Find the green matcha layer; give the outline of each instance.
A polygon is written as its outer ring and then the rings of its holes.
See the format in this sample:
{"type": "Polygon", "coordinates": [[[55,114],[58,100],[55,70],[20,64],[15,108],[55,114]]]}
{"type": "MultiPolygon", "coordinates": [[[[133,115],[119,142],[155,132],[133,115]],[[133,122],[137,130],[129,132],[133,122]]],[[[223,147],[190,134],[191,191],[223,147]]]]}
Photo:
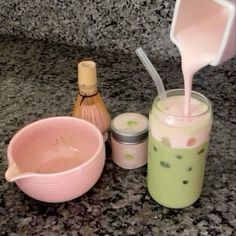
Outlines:
{"type": "Polygon", "coordinates": [[[189,206],[197,200],[201,193],[205,167],[205,159],[208,147],[208,140],[197,147],[182,149],[172,148],[156,140],[149,134],[148,159],[148,174],[147,178],[148,184],[148,189],[152,197],[159,203],[164,206],[172,208],[181,208],[189,206]]]}

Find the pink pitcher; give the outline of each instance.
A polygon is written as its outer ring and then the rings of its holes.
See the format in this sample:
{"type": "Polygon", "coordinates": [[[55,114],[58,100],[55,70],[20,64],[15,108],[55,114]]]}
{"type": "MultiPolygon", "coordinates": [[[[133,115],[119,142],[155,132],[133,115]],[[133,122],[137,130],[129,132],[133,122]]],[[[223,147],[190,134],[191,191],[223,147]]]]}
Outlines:
{"type": "MultiPolygon", "coordinates": [[[[219,33],[218,38],[215,43],[216,48],[214,58],[210,61],[209,65],[215,66],[220,64],[228,60],[233,57],[236,53],[236,42],[235,37],[236,33],[236,29],[235,10],[236,0],[177,0],[176,2],[170,35],[171,39],[176,46],[180,49],[180,43],[176,36],[184,30],[189,27],[193,25],[202,25],[202,31],[200,31],[204,38],[204,34],[214,34],[217,29],[219,33]],[[213,23],[213,27],[204,27],[210,19],[213,23]]],[[[195,34],[199,34],[199,32],[195,32],[195,34]]]]}

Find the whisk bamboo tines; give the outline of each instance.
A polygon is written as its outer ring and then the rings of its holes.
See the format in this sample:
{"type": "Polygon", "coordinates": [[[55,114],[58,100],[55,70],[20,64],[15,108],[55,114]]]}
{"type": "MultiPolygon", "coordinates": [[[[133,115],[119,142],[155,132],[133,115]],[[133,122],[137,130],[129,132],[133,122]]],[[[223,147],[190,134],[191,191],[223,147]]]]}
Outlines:
{"type": "Polygon", "coordinates": [[[98,127],[102,133],[105,141],[108,136],[107,132],[110,126],[110,120],[111,122],[110,116],[105,105],[101,96],[98,91],[97,84],[96,64],[92,61],[83,61],[78,64],[78,79],[79,91],[74,107],[73,112],[73,116],[84,119],[92,123],[98,127]]]}

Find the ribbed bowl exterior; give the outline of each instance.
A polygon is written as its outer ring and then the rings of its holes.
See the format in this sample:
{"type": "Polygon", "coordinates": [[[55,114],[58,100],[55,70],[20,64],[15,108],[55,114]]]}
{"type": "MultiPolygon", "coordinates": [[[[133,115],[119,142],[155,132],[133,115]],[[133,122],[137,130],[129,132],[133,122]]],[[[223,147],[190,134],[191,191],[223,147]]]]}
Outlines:
{"type": "Polygon", "coordinates": [[[62,202],[68,201],[76,198],[82,195],[92,188],[98,180],[102,173],[104,167],[105,161],[105,148],[104,144],[102,148],[94,160],[81,168],[79,167],[71,170],[55,174],[51,174],[37,176],[29,178],[24,178],[15,181],[17,185],[24,193],[33,198],[45,202],[49,202],[53,203],[62,202]]]}

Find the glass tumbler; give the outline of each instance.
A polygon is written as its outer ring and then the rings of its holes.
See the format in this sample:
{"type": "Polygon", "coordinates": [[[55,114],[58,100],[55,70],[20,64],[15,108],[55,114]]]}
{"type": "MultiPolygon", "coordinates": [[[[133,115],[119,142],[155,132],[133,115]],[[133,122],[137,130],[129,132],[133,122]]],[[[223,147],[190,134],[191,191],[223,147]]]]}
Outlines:
{"type": "Polygon", "coordinates": [[[199,93],[192,91],[191,96],[191,112],[189,117],[184,116],[184,89],[174,89],[166,92],[166,98],[156,97],[153,103],[152,108],[149,114],[149,131],[147,180],[149,193],[155,201],[164,206],[170,208],[182,208],[192,205],[199,197],[202,190],[205,168],[206,157],[213,118],[212,113],[211,103],[206,97],[199,93]]]}

